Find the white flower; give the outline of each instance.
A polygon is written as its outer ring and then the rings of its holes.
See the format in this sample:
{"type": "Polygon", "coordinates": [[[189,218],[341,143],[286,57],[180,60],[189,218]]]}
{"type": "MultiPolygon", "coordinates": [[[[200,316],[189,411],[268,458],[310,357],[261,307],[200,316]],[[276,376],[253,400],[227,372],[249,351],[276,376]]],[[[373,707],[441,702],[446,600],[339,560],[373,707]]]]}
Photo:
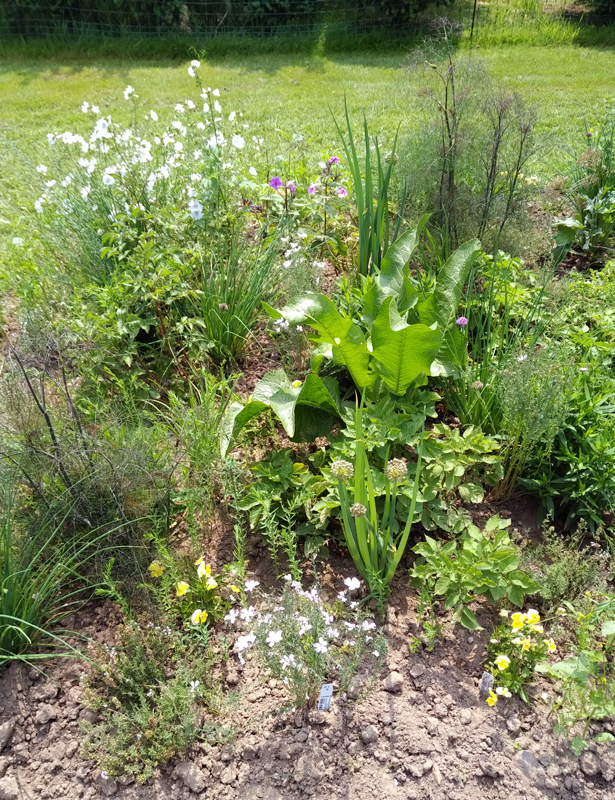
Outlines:
{"type": "Polygon", "coordinates": [[[190,684],[190,693],[193,694],[198,687],[199,687],[200,683],[197,679],[196,681],[191,681],[190,684]]]}
{"type": "Polygon", "coordinates": [[[134,88],[130,85],[128,85],[124,91],[124,100],[128,100],[130,96],[134,93],[134,88]]]}
{"type": "Polygon", "coordinates": [[[194,60],[191,61],[191,66],[195,68],[196,69],[200,68],[201,64],[199,60],[194,59],[194,60]]]}
{"type": "Polygon", "coordinates": [[[295,656],[291,654],[292,655],[283,655],[280,660],[281,669],[284,671],[291,666],[296,666],[295,656]]]}
{"type": "Polygon", "coordinates": [[[253,177],[257,176],[257,171],[255,167],[253,166],[252,165],[249,169],[249,174],[253,176],[253,177]]]}
{"type": "Polygon", "coordinates": [[[178,113],[184,113],[185,110],[183,104],[179,103],[175,105],[175,111],[178,113]]]}
{"type": "Polygon", "coordinates": [[[109,777],[107,772],[103,770],[100,774],[100,777],[104,780],[108,780],[108,776],[109,777]]]}
{"type": "Polygon", "coordinates": [[[90,185],[85,185],[87,186],[82,187],[80,191],[82,199],[86,200],[91,190],[91,189],[90,185]]]}
{"type": "Polygon", "coordinates": [[[23,245],[24,243],[24,239],[20,237],[14,237],[12,240],[12,244],[15,246],[19,247],[23,245]]]}
{"type": "Polygon", "coordinates": [[[221,113],[222,109],[220,104],[217,100],[215,101],[214,102],[214,108],[216,112],[221,113]]]}
{"type": "Polygon", "coordinates": [[[181,152],[183,149],[183,143],[179,142],[174,142],[174,144],[173,145],[176,152],[181,152]]]}
{"type": "Polygon", "coordinates": [[[236,112],[234,111],[232,111],[229,115],[228,119],[229,119],[230,122],[233,122],[235,120],[236,116],[236,112]]]}
{"type": "Polygon", "coordinates": [[[376,624],[374,622],[369,620],[365,620],[362,624],[361,628],[365,631],[367,631],[372,630],[376,628],[376,624]]]}
{"type": "Polygon", "coordinates": [[[99,106],[96,105],[92,105],[91,108],[92,113],[97,114],[95,115],[99,114],[100,111],[99,106]]]}
{"type": "Polygon", "coordinates": [[[342,591],[340,591],[337,595],[337,599],[341,602],[343,603],[347,602],[346,592],[342,591]]]}
{"type": "Polygon", "coordinates": [[[380,652],[378,650],[374,650],[373,653],[373,655],[377,658],[381,657],[380,656],[380,652]]]}
{"type": "Polygon", "coordinates": [[[46,181],[45,185],[49,188],[53,188],[55,186],[56,182],[55,180],[48,180],[50,181],[46,181]]]}
{"type": "Polygon", "coordinates": [[[153,121],[158,121],[159,118],[157,113],[153,110],[150,111],[150,116],[153,121]]]}
{"type": "Polygon", "coordinates": [[[250,592],[254,590],[259,584],[260,586],[260,582],[256,580],[249,580],[245,582],[244,587],[246,592],[250,592]]]}
{"type": "Polygon", "coordinates": [[[343,583],[347,586],[349,591],[354,591],[359,589],[361,584],[359,578],[346,578],[343,583]]]}
{"type": "Polygon", "coordinates": [[[292,581],[292,576],[290,573],[283,575],[283,580],[290,582],[292,581]]]}
{"type": "Polygon", "coordinates": [[[266,641],[270,648],[273,648],[276,644],[280,642],[282,638],[282,630],[272,631],[267,635],[266,641]]]}
{"type": "Polygon", "coordinates": [[[190,180],[194,182],[198,182],[202,179],[202,175],[199,173],[192,173],[190,176],[190,180]]]}
{"type": "Polygon", "coordinates": [[[81,107],[81,111],[84,113],[87,113],[89,109],[89,103],[86,101],[84,101],[81,107]]]}
{"type": "Polygon", "coordinates": [[[257,614],[253,606],[248,607],[250,608],[245,608],[240,611],[240,618],[244,621],[248,622],[257,614]]]}
{"type": "Polygon", "coordinates": [[[202,151],[200,150],[195,150],[193,154],[193,156],[194,160],[198,160],[200,159],[202,155],[202,151]]]}
{"type": "Polygon", "coordinates": [[[199,121],[196,126],[198,130],[204,130],[206,126],[205,125],[203,122],[199,121]]]}
{"type": "Polygon", "coordinates": [[[318,641],[312,645],[315,651],[320,654],[326,654],[328,651],[328,644],[324,638],[320,637],[318,641]]]}
{"type": "Polygon", "coordinates": [[[518,362],[522,362],[527,359],[527,354],[521,354],[517,359],[518,362]]]}
{"type": "Polygon", "coordinates": [[[186,107],[187,107],[192,110],[196,108],[195,104],[192,100],[188,99],[185,102],[186,107]]]}
{"type": "Polygon", "coordinates": [[[238,638],[234,646],[235,651],[240,652],[250,647],[255,642],[256,638],[255,633],[249,633],[249,634],[242,636],[238,638]]]}
{"type": "Polygon", "coordinates": [[[41,164],[36,167],[36,171],[40,173],[41,174],[46,174],[48,170],[47,166],[43,164],[41,164]]]}
{"type": "Polygon", "coordinates": [[[220,92],[217,88],[213,90],[212,93],[213,96],[218,97],[220,96],[220,92]]]}
{"type": "Polygon", "coordinates": [[[49,144],[51,145],[55,144],[56,139],[53,133],[47,133],[47,139],[49,144]]]}
{"type": "Polygon", "coordinates": [[[191,216],[193,220],[198,220],[202,219],[203,215],[203,206],[199,201],[195,199],[191,199],[188,204],[188,208],[191,216]]]}
{"type": "Polygon", "coordinates": [[[44,201],[42,199],[38,199],[37,201],[36,199],[34,206],[37,213],[39,214],[43,213],[43,205],[42,205],[44,201]]]}
{"type": "Polygon", "coordinates": [[[115,183],[115,179],[112,175],[108,174],[106,174],[102,176],[102,181],[104,185],[109,186],[113,185],[115,183]]]}
{"type": "Polygon", "coordinates": [[[236,134],[232,136],[231,142],[234,147],[238,149],[243,149],[245,145],[245,139],[241,136],[236,134]]]}
{"type": "Polygon", "coordinates": [[[236,620],[239,615],[239,612],[235,609],[231,609],[228,614],[224,617],[224,620],[228,622],[232,625],[234,624],[236,620]]]}

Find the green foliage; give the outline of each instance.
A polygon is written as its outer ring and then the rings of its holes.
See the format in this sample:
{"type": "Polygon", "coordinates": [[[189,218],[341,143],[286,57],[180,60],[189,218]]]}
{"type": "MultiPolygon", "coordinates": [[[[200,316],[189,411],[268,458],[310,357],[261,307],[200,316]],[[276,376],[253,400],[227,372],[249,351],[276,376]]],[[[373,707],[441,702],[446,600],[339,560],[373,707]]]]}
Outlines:
{"type": "Polygon", "coordinates": [[[155,768],[186,751],[199,735],[199,706],[213,711],[217,709],[216,686],[212,677],[213,657],[204,637],[198,644],[162,623],[149,622],[143,627],[135,622],[129,622],[117,629],[117,642],[112,648],[104,645],[95,649],[86,671],[86,702],[98,715],[97,721],[82,723],[85,739],[83,753],[111,777],[130,776],[142,784],[152,775],[155,768]]]}
{"type": "Polygon", "coordinates": [[[362,168],[356,148],[346,101],[345,102],[345,114],[348,143],[336,119],[335,124],[343,145],[352,176],[357,207],[358,243],[358,256],[357,263],[358,273],[363,276],[378,271],[389,246],[396,240],[403,215],[404,196],[395,229],[391,235],[390,230],[389,189],[392,172],[396,157],[397,133],[394,139],[391,152],[387,155],[388,165],[384,166],[384,159],[377,139],[372,143],[366,118],[364,116],[364,136],[365,166],[362,168]],[[372,165],[372,148],[375,152],[377,181],[376,188],[373,184],[372,165]]]}
{"type": "Polygon", "coordinates": [[[412,584],[417,588],[427,587],[437,596],[446,596],[445,607],[454,609],[453,620],[470,629],[480,629],[477,619],[468,606],[482,594],[493,604],[504,597],[516,605],[521,606],[525,595],[537,590],[537,586],[526,573],[519,569],[520,553],[505,530],[510,524],[510,520],[500,520],[498,514],[488,520],[483,534],[474,526],[462,537],[443,544],[427,536],[424,541],[414,546],[412,550],[420,556],[410,573],[412,584]]]}
{"type": "Polygon", "coordinates": [[[606,514],[615,512],[615,477],[612,466],[615,455],[615,381],[592,367],[591,371],[579,372],[575,387],[569,398],[567,412],[559,425],[554,439],[546,452],[537,452],[527,465],[526,476],[519,479],[524,487],[537,493],[542,501],[543,515],[566,514],[565,527],[570,527],[581,519],[586,519],[592,531],[604,523],[606,514]]]}
{"type": "Polygon", "coordinates": [[[97,543],[96,535],[76,536],[67,544],[64,539],[60,521],[41,515],[32,520],[28,528],[20,528],[16,517],[14,476],[4,474],[5,490],[0,527],[0,668],[12,660],[33,662],[59,655],[79,654],[67,640],[68,631],[63,628],[62,622],[86,601],[87,595],[83,572],[88,560],[92,558],[97,543]]]}
{"type": "MultiPolygon", "coordinates": [[[[589,598],[589,608],[585,612],[576,611],[572,603],[565,602],[566,606],[575,617],[576,641],[573,648],[573,655],[556,663],[540,663],[536,670],[559,682],[557,698],[552,706],[557,716],[554,733],[569,737],[575,733],[570,743],[573,750],[578,756],[590,743],[587,736],[591,721],[610,718],[615,712],[615,673],[613,667],[613,655],[615,644],[615,596],[595,594],[589,598]]],[[[612,734],[602,733],[593,740],[600,742],[615,742],[612,734]]]]}
{"type": "Polygon", "coordinates": [[[551,613],[566,601],[574,604],[588,591],[602,591],[606,586],[608,554],[600,551],[597,547],[584,547],[583,544],[588,534],[588,524],[583,519],[578,525],[575,532],[565,538],[557,534],[553,526],[543,525],[543,541],[535,547],[524,552],[523,561],[524,568],[528,571],[539,588],[537,593],[547,613],[551,613]]]}
{"type": "Polygon", "coordinates": [[[440,529],[451,532],[460,533],[471,525],[471,516],[456,502],[458,497],[466,503],[482,503],[484,496],[483,481],[493,487],[503,476],[502,462],[497,452],[500,446],[497,441],[471,426],[461,433],[459,429],[452,429],[444,424],[435,424],[425,442],[423,450],[424,463],[421,478],[421,490],[419,504],[421,511],[421,523],[426,530],[440,529]]]}
{"type": "MultiPolygon", "coordinates": [[[[496,676],[496,681],[512,693],[518,694],[526,702],[530,702],[525,686],[533,681],[535,672],[547,654],[555,652],[556,646],[552,640],[545,638],[540,616],[535,610],[529,609],[526,614],[519,612],[513,614],[510,623],[508,619],[495,629],[491,637],[487,655],[486,668],[496,676]]],[[[497,691],[486,701],[492,706],[497,702],[497,691]]],[[[504,611],[502,615],[509,616],[504,611]]]]}
{"type": "Polygon", "coordinates": [[[235,507],[247,513],[250,527],[262,531],[277,565],[279,549],[284,550],[294,578],[299,579],[296,549],[299,535],[308,537],[305,543],[306,555],[321,550],[317,543],[321,541],[312,522],[314,504],[325,487],[325,482],[321,476],[313,474],[305,464],[292,461],[289,448],[273,453],[271,457],[250,466],[255,479],[245,487],[240,498],[235,501],[235,507]]]}

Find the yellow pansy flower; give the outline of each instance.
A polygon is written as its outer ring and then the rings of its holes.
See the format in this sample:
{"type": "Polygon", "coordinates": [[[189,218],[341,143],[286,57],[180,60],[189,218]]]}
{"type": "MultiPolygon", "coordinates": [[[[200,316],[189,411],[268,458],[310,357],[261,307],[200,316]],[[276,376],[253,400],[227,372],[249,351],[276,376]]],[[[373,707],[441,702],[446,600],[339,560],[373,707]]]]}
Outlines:
{"type": "Polygon", "coordinates": [[[541,625],[534,624],[530,626],[531,631],[534,632],[543,632],[544,630],[543,626],[541,625]]]}
{"type": "Polygon", "coordinates": [[[530,639],[526,638],[521,643],[522,652],[524,652],[530,650],[532,646],[532,643],[530,639]]]}
{"type": "Polygon", "coordinates": [[[544,642],[549,652],[553,652],[556,650],[556,646],[552,639],[545,639],[544,642]]]}
{"type": "Polygon", "coordinates": [[[188,583],[184,581],[178,581],[176,588],[177,597],[181,597],[187,594],[188,591],[190,591],[190,587],[188,583]]]}
{"type": "Polygon", "coordinates": [[[208,617],[208,612],[198,608],[192,613],[191,617],[191,621],[193,625],[204,624],[208,617]]]}
{"type": "Polygon", "coordinates": [[[502,671],[506,670],[510,664],[510,658],[505,655],[500,655],[495,659],[495,663],[498,668],[502,671]]]}
{"type": "Polygon", "coordinates": [[[148,568],[152,577],[161,577],[165,571],[165,567],[156,560],[150,564],[149,568],[148,568]]]}
{"type": "Polygon", "coordinates": [[[241,593],[240,592],[240,588],[235,585],[231,585],[230,587],[231,591],[237,594],[241,593]]]}
{"type": "Polygon", "coordinates": [[[292,382],[292,387],[294,388],[298,388],[302,386],[302,382],[300,380],[296,380],[292,382]]]}
{"type": "Polygon", "coordinates": [[[526,615],[520,612],[517,612],[512,615],[512,619],[511,626],[514,629],[519,629],[523,627],[525,623],[526,619],[526,615]]]}
{"type": "Polygon", "coordinates": [[[492,707],[496,705],[497,703],[497,696],[492,690],[489,691],[489,696],[486,700],[487,704],[492,707]]]}
{"type": "Polygon", "coordinates": [[[206,588],[207,590],[211,590],[216,589],[218,585],[215,579],[210,576],[207,580],[206,583],[206,588]]]}
{"type": "Polygon", "coordinates": [[[528,624],[533,625],[538,625],[540,622],[540,616],[537,610],[533,609],[529,609],[526,615],[526,620],[528,624]]]}
{"type": "Polygon", "coordinates": [[[199,559],[197,563],[197,574],[200,578],[209,577],[211,574],[211,565],[203,563],[203,559],[199,559]]]}

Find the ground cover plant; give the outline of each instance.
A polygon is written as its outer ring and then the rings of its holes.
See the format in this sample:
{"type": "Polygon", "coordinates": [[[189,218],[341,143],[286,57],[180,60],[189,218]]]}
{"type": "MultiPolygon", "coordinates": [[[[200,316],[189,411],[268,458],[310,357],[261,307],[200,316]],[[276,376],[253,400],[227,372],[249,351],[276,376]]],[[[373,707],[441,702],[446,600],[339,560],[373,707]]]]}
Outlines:
{"type": "MultiPolygon", "coordinates": [[[[0,787],[10,797],[29,743],[61,730],[54,700],[60,691],[95,793],[205,791],[217,797],[323,795],[373,762],[392,799],[444,784],[450,797],[470,797],[456,780],[463,756],[444,775],[425,742],[407,742],[395,712],[410,702],[432,738],[446,727],[480,747],[471,796],[497,797],[504,749],[540,790],[566,774],[592,800],[614,780],[613,679],[615,512],[614,460],[615,232],[611,222],[613,116],[602,80],[613,54],[560,50],[593,84],[581,135],[567,113],[578,91],[573,83],[561,104],[546,104],[539,84],[506,75],[507,59],[539,59],[541,49],[471,50],[452,24],[440,21],[430,40],[408,54],[339,60],[268,57],[271,75],[241,60],[214,65],[196,51],[180,68],[144,67],[100,81],[92,67],[70,82],[68,118],[45,111],[37,143],[11,141],[34,116],[5,132],[4,163],[24,162],[24,177],[5,170],[1,230],[3,335],[0,383],[0,470],[4,491],[0,535],[0,681],[13,681],[20,661],[30,682],[56,652],[82,659],[71,693],[42,686],[36,719],[7,734],[17,738],[0,787]],[[553,727],[564,742],[558,774],[546,757],[533,760],[532,741],[551,740],[553,727]],[[310,763],[315,743],[325,742],[336,771],[310,763]],[[441,664],[447,690],[435,690],[431,665],[441,664]],[[541,724],[540,737],[497,741],[541,724]],[[307,102],[330,81],[327,103],[307,102]],[[560,114],[565,117],[557,133],[544,134],[560,114]]],[[[541,75],[557,79],[552,63],[541,64],[541,75]]],[[[44,78],[33,76],[30,97],[44,78]]]]}

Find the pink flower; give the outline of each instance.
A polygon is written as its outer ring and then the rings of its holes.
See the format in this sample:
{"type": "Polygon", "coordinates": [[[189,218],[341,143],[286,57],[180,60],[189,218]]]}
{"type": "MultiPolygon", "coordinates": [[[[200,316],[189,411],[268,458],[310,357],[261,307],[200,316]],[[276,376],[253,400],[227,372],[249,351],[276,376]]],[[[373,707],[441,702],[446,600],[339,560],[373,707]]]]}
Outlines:
{"type": "Polygon", "coordinates": [[[274,189],[278,189],[282,187],[283,183],[280,177],[276,176],[274,176],[270,181],[270,186],[274,189]]]}
{"type": "Polygon", "coordinates": [[[339,187],[338,190],[338,195],[343,198],[343,197],[347,197],[348,193],[346,189],[343,187],[339,187]]]}

